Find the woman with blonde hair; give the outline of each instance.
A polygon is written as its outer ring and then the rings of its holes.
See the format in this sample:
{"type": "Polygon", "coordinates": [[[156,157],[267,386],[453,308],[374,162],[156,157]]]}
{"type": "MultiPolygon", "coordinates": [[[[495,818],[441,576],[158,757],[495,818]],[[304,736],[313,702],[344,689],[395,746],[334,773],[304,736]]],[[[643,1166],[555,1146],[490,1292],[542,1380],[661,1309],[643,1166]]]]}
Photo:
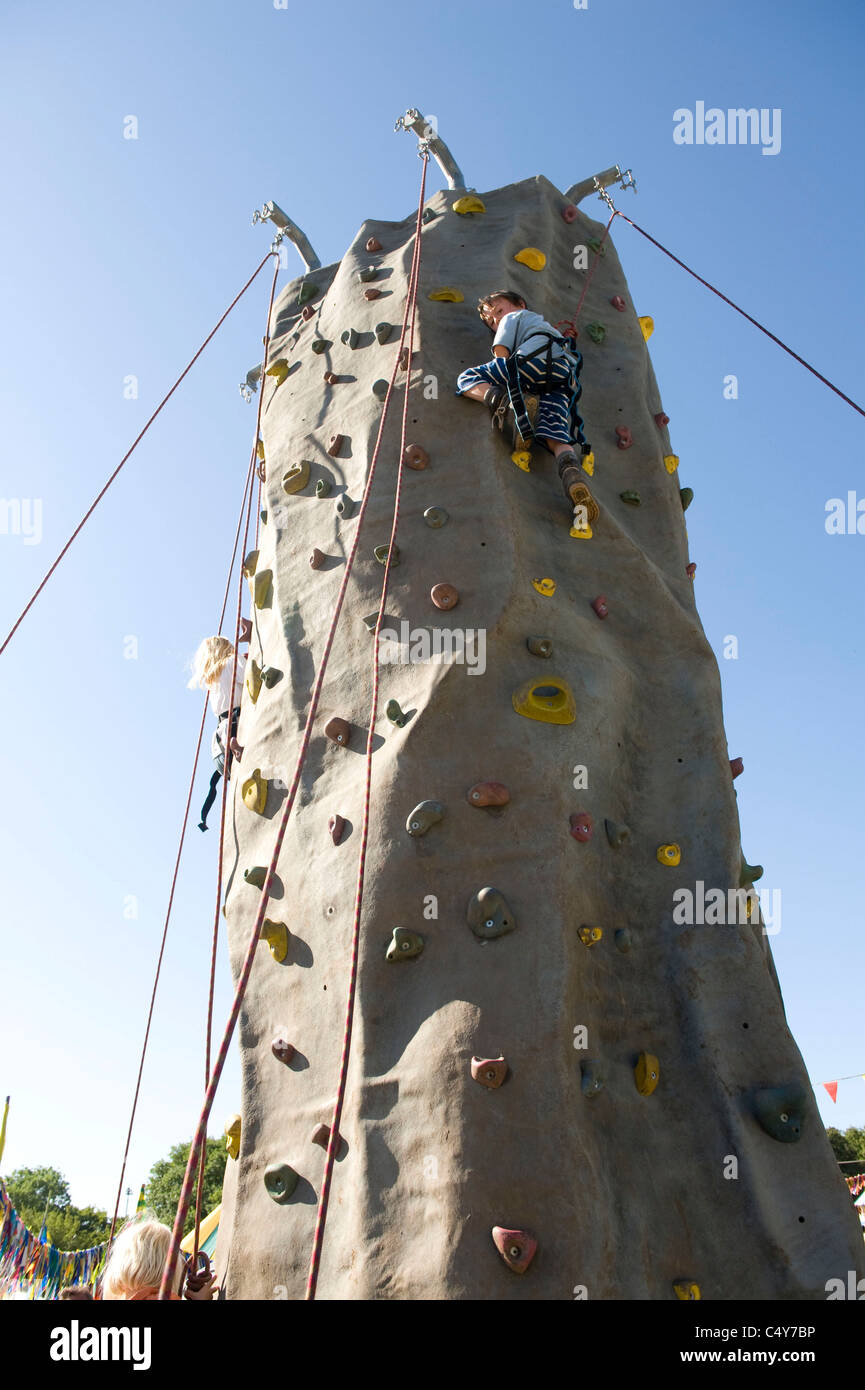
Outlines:
{"type": "MultiPolygon", "coordinates": [[[[240,751],[236,736],[245,672],[246,656],[238,653],[233,692],[230,688],[235,649],[231,641],[220,635],[203,639],[192,661],[193,674],[188,684],[189,689],[199,688],[208,690],[211,709],[217,717],[217,728],[212,738],[211,751],[216,768],[211,778],[209,790],[201,811],[200,830],[207,831],[206,819],[215,799],[217,786],[221,776],[230,774],[232,753],[239,758],[240,751]]],[[[248,619],[243,619],[238,643],[249,642],[251,635],[251,625],[248,619]]]]}
{"type": "MultiPolygon", "coordinates": [[[[144,1301],[157,1299],[164,1269],[171,1248],[172,1234],[169,1228],[156,1220],[147,1218],[134,1221],[120,1232],[113,1244],[102,1279],[102,1299],[110,1301],[144,1301]]],[[[212,1299],[217,1290],[214,1285],[215,1274],[203,1283],[200,1278],[187,1280],[183,1257],[178,1250],[177,1290],[183,1290],[186,1281],[185,1296],[180,1292],[171,1292],[171,1301],[180,1301],[182,1296],[197,1301],[212,1299]]]]}

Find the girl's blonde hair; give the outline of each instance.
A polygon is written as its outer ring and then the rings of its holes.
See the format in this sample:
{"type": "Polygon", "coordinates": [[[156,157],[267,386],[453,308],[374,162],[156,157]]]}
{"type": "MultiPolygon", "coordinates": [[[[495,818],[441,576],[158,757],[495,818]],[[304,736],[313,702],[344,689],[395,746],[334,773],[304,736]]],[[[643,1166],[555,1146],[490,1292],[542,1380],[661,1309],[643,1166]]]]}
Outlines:
{"type": "Polygon", "coordinates": [[[102,1294],[103,1300],[119,1300],[128,1299],[137,1293],[159,1287],[171,1244],[172,1234],[169,1228],[153,1218],[146,1218],[135,1221],[123,1229],[114,1241],[103,1276],[102,1294]]]}
{"type": "Polygon", "coordinates": [[[208,688],[218,680],[226,664],[234,656],[234,645],[224,636],[211,636],[202,641],[192,661],[193,674],[188,683],[188,688],[208,688]]]}

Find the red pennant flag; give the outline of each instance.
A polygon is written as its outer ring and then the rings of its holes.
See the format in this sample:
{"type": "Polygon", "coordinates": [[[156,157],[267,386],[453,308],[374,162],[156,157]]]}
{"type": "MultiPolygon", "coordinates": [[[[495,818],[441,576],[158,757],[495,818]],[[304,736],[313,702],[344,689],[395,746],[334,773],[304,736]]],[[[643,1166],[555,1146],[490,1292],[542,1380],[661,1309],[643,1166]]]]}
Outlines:
{"type": "Polygon", "coordinates": [[[834,1103],[837,1103],[837,1097],[838,1081],[832,1081],[827,1083],[823,1083],[824,1086],[834,1103]]]}

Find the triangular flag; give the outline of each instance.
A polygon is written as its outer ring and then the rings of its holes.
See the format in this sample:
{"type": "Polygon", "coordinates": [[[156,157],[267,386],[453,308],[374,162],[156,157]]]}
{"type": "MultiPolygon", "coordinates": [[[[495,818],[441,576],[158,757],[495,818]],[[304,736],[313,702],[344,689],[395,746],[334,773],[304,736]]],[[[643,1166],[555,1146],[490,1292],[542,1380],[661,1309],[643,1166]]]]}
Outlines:
{"type": "Polygon", "coordinates": [[[145,1184],[142,1184],[136,1207],[136,1217],[146,1209],[145,1194],[145,1184]]]}
{"type": "Polygon", "coordinates": [[[837,1104],[837,1097],[838,1081],[832,1081],[823,1084],[833,1102],[837,1104]]]}
{"type": "Polygon", "coordinates": [[[0,1159],[1,1161],[5,1145],[7,1123],[10,1101],[10,1097],[6,1096],[5,1105],[2,1120],[0,1124],[0,1159]]]}

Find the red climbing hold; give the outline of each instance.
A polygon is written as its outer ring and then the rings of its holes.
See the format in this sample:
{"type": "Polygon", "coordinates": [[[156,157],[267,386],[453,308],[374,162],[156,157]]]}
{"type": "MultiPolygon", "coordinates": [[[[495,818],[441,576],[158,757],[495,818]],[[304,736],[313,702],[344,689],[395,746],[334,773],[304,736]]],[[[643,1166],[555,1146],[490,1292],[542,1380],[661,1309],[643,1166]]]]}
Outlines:
{"type": "Polygon", "coordinates": [[[440,583],[433,586],[430,593],[431,600],[438,609],[447,611],[455,607],[459,600],[459,594],[455,587],[446,583],[440,583]]]}
{"type": "Polygon", "coordinates": [[[738,757],[729,760],[732,777],[734,780],[744,772],[744,765],[742,757],[738,757]]]}
{"type": "Polygon", "coordinates": [[[654,419],[657,426],[660,428],[666,427],[669,423],[669,418],[664,411],[654,414],[654,419]]]}
{"type": "Polygon", "coordinates": [[[401,352],[399,360],[399,369],[402,371],[407,371],[409,363],[409,349],[408,345],[405,345],[401,352]]]}
{"type": "Polygon", "coordinates": [[[609,610],[605,595],[599,595],[592,601],[591,606],[595,612],[599,619],[605,619],[608,615],[609,610]]]}
{"type": "Polygon", "coordinates": [[[316,311],[314,305],[306,305],[302,311],[301,316],[304,321],[309,321],[314,315],[316,311]]]}
{"type": "Polygon", "coordinates": [[[295,1047],[281,1036],[273,1039],[271,1046],[272,1053],[277,1059],[285,1064],[290,1063],[295,1054],[295,1047]]]}
{"type": "Polygon", "coordinates": [[[696,563],[692,562],[686,566],[686,573],[691,580],[693,581],[697,567],[696,563]]]}
{"type": "Polygon", "coordinates": [[[489,1089],[497,1089],[502,1085],[508,1073],[508,1064],[502,1056],[492,1059],[473,1056],[471,1060],[471,1076],[480,1084],[489,1089]]]}
{"type": "Polygon", "coordinates": [[[345,819],[334,812],[329,818],[328,825],[328,831],[335,845],[339,843],[343,833],[346,823],[345,819]]]}
{"type": "Polygon", "coordinates": [[[364,291],[364,298],[368,301],[372,301],[380,297],[381,291],[376,288],[371,288],[364,291]]]}
{"type": "Polygon", "coordinates": [[[620,449],[625,449],[631,447],[633,443],[633,439],[629,427],[625,426],[618,426],[614,429],[617,436],[617,444],[620,449]]]}
{"type": "Polygon", "coordinates": [[[309,557],[309,566],[315,570],[321,569],[326,557],[323,552],[315,547],[309,557]]]}
{"type": "Polygon", "coordinates": [[[615,295],[610,300],[610,304],[618,311],[623,312],[626,308],[626,302],[623,297],[619,295],[615,295]]]}
{"type": "Polygon", "coordinates": [[[564,221],[569,224],[573,223],[576,219],[578,215],[578,210],[576,206],[572,204],[566,204],[561,211],[561,215],[564,221]]]}
{"type": "Polygon", "coordinates": [[[338,455],[344,441],[344,436],[337,434],[332,436],[328,445],[327,450],[328,455],[333,456],[338,455]]]}
{"type": "Polygon", "coordinates": [[[467,793],[468,804],[478,807],[501,806],[510,803],[510,794],[506,785],[498,781],[486,781],[475,784],[467,793]]]}
{"type": "Polygon", "coordinates": [[[325,724],[324,733],[328,738],[342,746],[346,746],[349,744],[351,735],[351,725],[345,720],[339,717],[334,716],[325,724]]]}
{"type": "Polygon", "coordinates": [[[415,444],[411,444],[406,446],[404,453],[404,462],[407,467],[416,471],[422,470],[428,467],[429,463],[429,456],[426,450],[420,446],[415,444]]]}
{"type": "Polygon", "coordinates": [[[381,251],[383,248],[381,243],[374,237],[370,237],[365,244],[365,248],[367,252],[373,253],[381,251]]]}
{"type": "Polygon", "coordinates": [[[584,843],[591,839],[593,831],[593,824],[591,816],[587,813],[571,813],[569,819],[571,835],[577,840],[584,843]]]}
{"type": "Polygon", "coordinates": [[[492,1237],[497,1248],[505,1262],[512,1271],[520,1274],[524,1273],[530,1264],[537,1250],[537,1241],[528,1231],[505,1228],[496,1225],[492,1230],[492,1237]]]}

